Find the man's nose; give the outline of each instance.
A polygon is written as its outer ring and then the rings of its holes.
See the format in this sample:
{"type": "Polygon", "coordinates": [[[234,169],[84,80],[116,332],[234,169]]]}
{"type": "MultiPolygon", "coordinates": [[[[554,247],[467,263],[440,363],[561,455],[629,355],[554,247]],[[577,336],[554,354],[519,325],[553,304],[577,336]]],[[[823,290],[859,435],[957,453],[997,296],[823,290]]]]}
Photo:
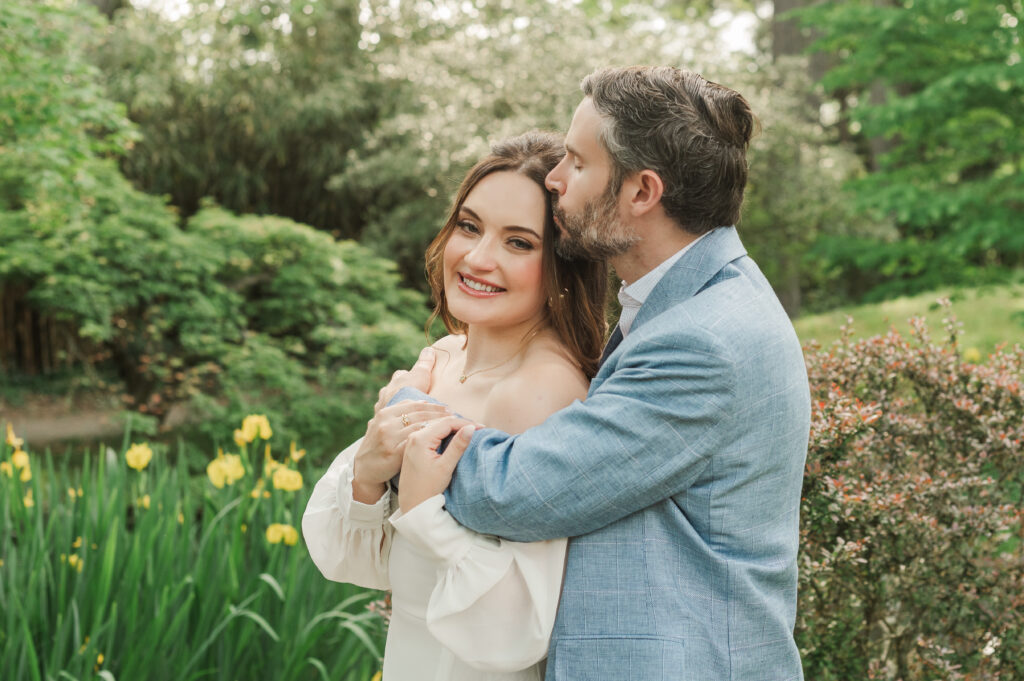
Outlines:
{"type": "Polygon", "coordinates": [[[545,185],[548,190],[562,196],[565,191],[565,184],[561,178],[561,169],[564,162],[564,158],[549,172],[545,178],[545,185]]]}

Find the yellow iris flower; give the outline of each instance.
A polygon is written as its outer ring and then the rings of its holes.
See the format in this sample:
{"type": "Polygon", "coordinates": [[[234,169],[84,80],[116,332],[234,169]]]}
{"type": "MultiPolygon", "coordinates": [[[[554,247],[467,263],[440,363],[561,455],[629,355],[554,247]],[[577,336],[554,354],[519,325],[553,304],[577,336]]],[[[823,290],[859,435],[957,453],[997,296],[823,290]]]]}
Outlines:
{"type": "Polygon", "coordinates": [[[281,466],[276,469],[272,478],[274,488],[286,491],[297,491],[302,488],[303,484],[302,476],[300,472],[281,466]]]}
{"type": "Polygon", "coordinates": [[[257,436],[264,440],[269,440],[272,436],[273,432],[266,416],[262,415],[251,414],[244,418],[241,429],[235,430],[234,435],[235,442],[240,446],[246,443],[251,443],[257,436]]]}
{"type": "Polygon", "coordinates": [[[16,449],[20,449],[24,442],[23,438],[16,437],[12,425],[9,421],[6,426],[6,441],[8,445],[16,449]]]}
{"type": "Polygon", "coordinates": [[[209,463],[207,467],[207,475],[211,482],[216,488],[220,489],[227,485],[229,486],[244,476],[245,472],[240,455],[225,455],[222,450],[218,449],[218,456],[209,463]]]}
{"type": "Polygon", "coordinates": [[[153,453],[148,443],[133,443],[131,447],[125,452],[125,458],[128,466],[138,471],[144,470],[151,461],[153,453]]]}
{"type": "Polygon", "coordinates": [[[11,456],[11,462],[16,469],[20,469],[28,467],[30,463],[27,453],[20,449],[16,449],[11,456]]]}
{"type": "Polygon", "coordinates": [[[283,543],[289,546],[295,545],[298,540],[298,532],[292,525],[275,523],[268,526],[266,532],[266,538],[269,543],[274,544],[283,543]]]}

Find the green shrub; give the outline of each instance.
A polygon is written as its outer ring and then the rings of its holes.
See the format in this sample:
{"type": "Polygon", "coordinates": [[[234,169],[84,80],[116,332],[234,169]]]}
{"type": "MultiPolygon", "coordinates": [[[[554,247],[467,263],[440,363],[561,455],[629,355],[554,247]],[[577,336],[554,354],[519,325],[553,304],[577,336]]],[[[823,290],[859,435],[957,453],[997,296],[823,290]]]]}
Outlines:
{"type": "Polygon", "coordinates": [[[922,320],[914,320],[911,339],[895,333],[853,342],[848,334],[827,349],[814,348],[807,356],[814,406],[802,512],[800,580],[797,633],[807,678],[821,681],[857,679],[972,680],[1016,679],[1024,676],[1024,625],[1020,617],[1024,580],[1021,535],[1021,456],[1024,439],[1024,350],[1020,346],[991,355],[985,365],[966,361],[959,355],[956,321],[947,317],[944,343],[933,343],[922,320]]]}
{"type": "Polygon", "coordinates": [[[227,441],[221,424],[260,410],[282,424],[292,439],[301,433],[311,448],[333,448],[352,437],[369,414],[376,391],[393,369],[410,364],[424,341],[422,323],[426,316],[424,296],[399,288],[393,265],[353,242],[339,242],[308,227],[277,217],[235,216],[219,208],[206,207],[181,231],[160,199],[133,191],[111,165],[97,165],[90,208],[81,221],[41,229],[26,221],[11,231],[0,259],[0,280],[28,282],[30,302],[42,311],[73,323],[86,346],[79,359],[88,364],[110,367],[120,378],[125,407],[164,419],[175,405],[183,405],[189,426],[210,440],[227,441]]]}
{"type": "Polygon", "coordinates": [[[399,287],[394,265],[353,242],[336,242],[327,235],[283,218],[232,215],[222,209],[207,207],[190,220],[186,234],[201,240],[223,263],[217,279],[241,301],[236,310],[241,319],[241,341],[211,352],[204,360],[218,364],[218,391],[196,391],[189,399],[208,419],[202,430],[215,437],[221,424],[255,410],[265,412],[312,446],[337,446],[360,436],[379,388],[396,368],[410,366],[425,340],[422,329],[427,313],[423,295],[399,287]]]}

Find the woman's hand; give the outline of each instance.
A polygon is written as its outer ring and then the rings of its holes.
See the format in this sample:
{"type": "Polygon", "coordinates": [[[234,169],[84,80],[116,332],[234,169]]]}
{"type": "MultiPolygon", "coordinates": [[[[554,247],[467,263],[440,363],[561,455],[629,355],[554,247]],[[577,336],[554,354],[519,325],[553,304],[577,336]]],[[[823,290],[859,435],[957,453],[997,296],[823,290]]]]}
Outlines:
{"type": "Polygon", "coordinates": [[[471,439],[476,427],[472,422],[457,416],[448,416],[427,423],[409,437],[404,449],[404,457],[398,495],[400,509],[405,514],[427,499],[444,491],[449,484],[456,466],[471,439]],[[455,430],[459,430],[445,453],[440,454],[436,451],[442,440],[455,430]]]}
{"type": "Polygon", "coordinates": [[[402,468],[403,451],[407,438],[425,422],[451,414],[446,406],[423,401],[403,401],[394,405],[380,408],[368,424],[366,435],[354,458],[353,469],[353,499],[361,503],[371,504],[379,500],[387,487],[386,483],[402,468]]]}
{"type": "Polygon", "coordinates": [[[387,405],[397,392],[404,387],[409,387],[417,389],[424,393],[429,393],[431,385],[431,376],[436,356],[436,352],[433,347],[428,346],[422,349],[416,361],[410,371],[398,370],[394,372],[388,385],[380,389],[374,409],[378,412],[387,405]]]}

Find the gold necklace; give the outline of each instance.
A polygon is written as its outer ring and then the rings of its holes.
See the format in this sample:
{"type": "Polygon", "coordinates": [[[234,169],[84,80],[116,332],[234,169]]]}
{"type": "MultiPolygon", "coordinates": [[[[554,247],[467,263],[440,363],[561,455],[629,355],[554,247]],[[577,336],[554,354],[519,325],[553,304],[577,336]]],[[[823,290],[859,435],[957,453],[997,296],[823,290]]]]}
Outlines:
{"type": "Polygon", "coordinates": [[[486,368],[477,370],[467,373],[463,373],[459,375],[458,380],[460,384],[465,383],[467,379],[479,373],[490,371],[498,368],[506,364],[519,355],[522,350],[521,348],[519,351],[500,363],[486,368]]]}

